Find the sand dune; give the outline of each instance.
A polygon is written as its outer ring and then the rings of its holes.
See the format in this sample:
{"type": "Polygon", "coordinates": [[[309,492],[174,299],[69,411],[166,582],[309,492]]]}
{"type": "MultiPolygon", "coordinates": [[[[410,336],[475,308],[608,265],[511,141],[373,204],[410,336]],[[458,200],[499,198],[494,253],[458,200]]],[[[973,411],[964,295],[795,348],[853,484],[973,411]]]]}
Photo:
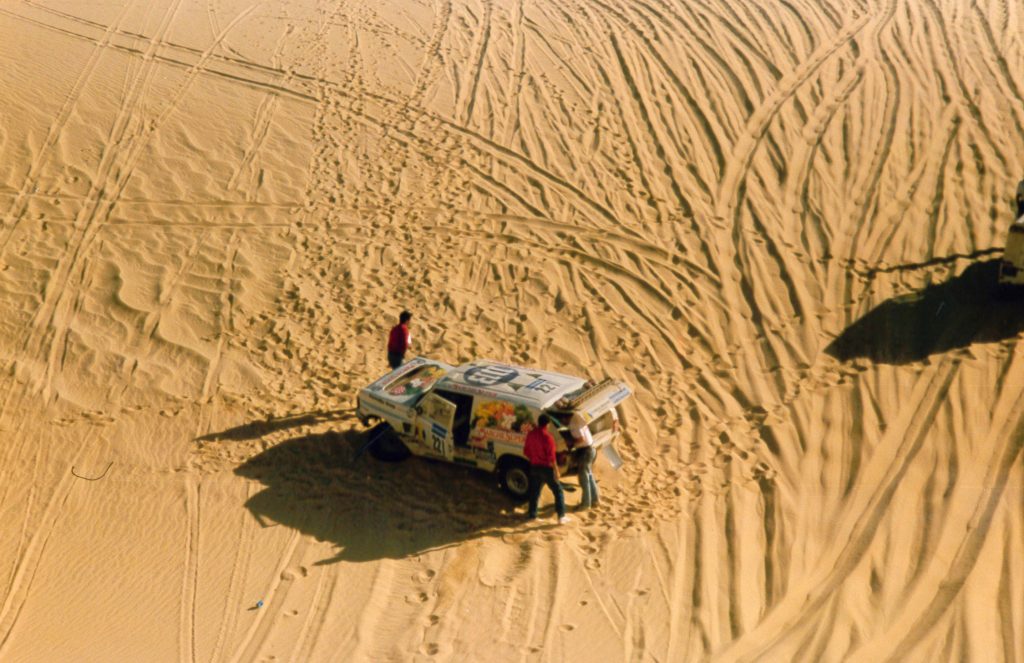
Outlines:
{"type": "Polygon", "coordinates": [[[1024,590],[1021,445],[1024,440],[1024,321],[1016,303],[996,300],[992,288],[1016,182],[1024,173],[1024,13],[1015,3],[958,0],[766,3],[662,0],[445,0],[68,3],[25,0],[0,3],[0,533],[0,659],[14,661],[490,660],[787,661],[1024,661],[1024,590]],[[454,362],[483,357],[629,381],[637,393],[624,407],[623,469],[598,464],[604,505],[565,527],[527,525],[486,476],[417,459],[392,466],[352,455],[364,437],[351,409],[356,390],[385,371],[383,336],[401,308],[415,310],[415,352],[454,362]]]}

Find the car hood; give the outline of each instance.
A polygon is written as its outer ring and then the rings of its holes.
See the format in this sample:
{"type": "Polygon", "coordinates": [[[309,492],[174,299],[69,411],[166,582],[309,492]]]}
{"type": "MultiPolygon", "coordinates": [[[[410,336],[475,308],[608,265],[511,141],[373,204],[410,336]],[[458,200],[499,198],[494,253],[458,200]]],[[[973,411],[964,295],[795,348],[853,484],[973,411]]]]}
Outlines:
{"type": "Polygon", "coordinates": [[[360,397],[364,396],[396,406],[410,407],[420,400],[422,396],[434,388],[437,382],[453,369],[450,364],[422,357],[417,357],[385,375],[361,390],[360,397]]]}

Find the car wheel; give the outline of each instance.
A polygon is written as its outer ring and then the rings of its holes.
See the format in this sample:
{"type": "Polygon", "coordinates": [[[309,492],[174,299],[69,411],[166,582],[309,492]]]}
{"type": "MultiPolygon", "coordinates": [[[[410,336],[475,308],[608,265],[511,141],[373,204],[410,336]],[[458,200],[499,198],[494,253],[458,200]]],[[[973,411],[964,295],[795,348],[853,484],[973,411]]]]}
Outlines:
{"type": "Polygon", "coordinates": [[[529,494],[529,465],[525,460],[517,458],[504,458],[499,466],[498,473],[500,485],[504,491],[516,501],[525,501],[529,494]]]}
{"type": "Polygon", "coordinates": [[[368,450],[375,459],[385,462],[397,462],[405,460],[411,455],[410,451],[391,427],[386,425],[379,430],[375,429],[371,431],[370,435],[376,435],[376,439],[371,444],[368,450]]]}

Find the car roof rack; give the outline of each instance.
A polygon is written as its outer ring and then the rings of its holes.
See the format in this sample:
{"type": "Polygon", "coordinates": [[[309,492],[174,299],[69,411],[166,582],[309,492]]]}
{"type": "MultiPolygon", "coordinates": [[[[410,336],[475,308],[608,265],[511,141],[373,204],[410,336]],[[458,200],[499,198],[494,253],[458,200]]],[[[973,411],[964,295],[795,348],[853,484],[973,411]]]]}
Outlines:
{"type": "Polygon", "coordinates": [[[585,388],[569,397],[564,397],[555,403],[555,407],[560,410],[573,410],[581,403],[591,396],[612,383],[614,379],[610,377],[606,377],[593,385],[585,388]]]}

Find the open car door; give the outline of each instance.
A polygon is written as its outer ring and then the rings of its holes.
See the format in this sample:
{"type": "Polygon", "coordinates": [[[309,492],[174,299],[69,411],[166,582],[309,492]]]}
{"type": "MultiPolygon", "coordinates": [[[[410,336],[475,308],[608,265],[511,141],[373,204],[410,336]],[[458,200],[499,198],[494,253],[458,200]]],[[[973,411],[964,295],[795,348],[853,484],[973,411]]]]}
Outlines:
{"type": "Polygon", "coordinates": [[[599,383],[573,398],[571,402],[572,409],[583,414],[589,422],[597,419],[623,401],[632,394],[631,389],[624,381],[609,378],[599,383]]]}
{"type": "Polygon", "coordinates": [[[451,461],[453,457],[454,446],[453,441],[453,424],[457,405],[434,393],[428,393],[416,407],[416,415],[415,429],[416,439],[420,442],[427,453],[433,456],[451,461]]]}
{"type": "Polygon", "coordinates": [[[594,441],[594,446],[602,452],[615,470],[622,466],[622,460],[614,446],[614,441],[619,434],[618,414],[614,411],[615,406],[622,402],[632,394],[631,390],[624,381],[609,378],[576,395],[565,403],[573,411],[582,415],[588,426],[594,441]]]}

